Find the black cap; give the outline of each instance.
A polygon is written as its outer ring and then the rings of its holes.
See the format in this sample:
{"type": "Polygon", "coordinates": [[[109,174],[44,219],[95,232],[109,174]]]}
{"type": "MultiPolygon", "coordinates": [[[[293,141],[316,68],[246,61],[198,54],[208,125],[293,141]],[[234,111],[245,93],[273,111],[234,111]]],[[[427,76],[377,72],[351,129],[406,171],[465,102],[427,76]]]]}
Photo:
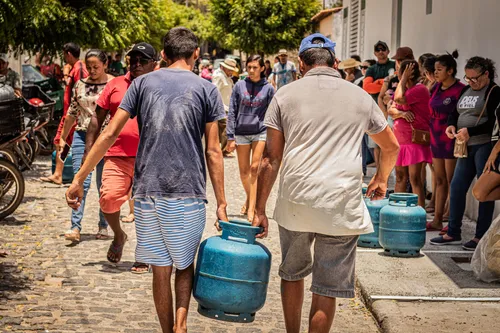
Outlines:
{"type": "Polygon", "coordinates": [[[384,42],[382,41],[378,41],[374,46],[374,50],[378,49],[376,48],[380,46],[381,46],[385,48],[386,50],[390,50],[389,49],[388,45],[384,42]]]}
{"type": "Polygon", "coordinates": [[[156,53],[154,47],[147,43],[143,42],[134,45],[133,48],[125,55],[129,56],[133,53],[137,52],[140,53],[149,59],[155,59],[156,53]]]}

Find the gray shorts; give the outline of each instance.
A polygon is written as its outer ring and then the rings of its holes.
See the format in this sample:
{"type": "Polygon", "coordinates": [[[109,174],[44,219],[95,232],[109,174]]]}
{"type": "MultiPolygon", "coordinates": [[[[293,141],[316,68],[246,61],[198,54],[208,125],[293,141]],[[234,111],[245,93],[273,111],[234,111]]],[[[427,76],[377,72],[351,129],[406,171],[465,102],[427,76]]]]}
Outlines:
{"type": "Polygon", "coordinates": [[[266,141],[267,135],[267,131],[265,131],[258,134],[252,135],[237,135],[235,136],[235,140],[237,145],[249,145],[253,143],[253,142],[266,141]]]}
{"type": "Polygon", "coordinates": [[[282,256],[282,262],[279,269],[279,274],[281,278],[287,281],[295,281],[300,280],[312,273],[312,284],[310,291],[319,295],[329,297],[350,298],[354,298],[356,245],[359,236],[330,236],[313,233],[291,231],[279,226],[280,239],[282,256]],[[311,247],[314,240],[314,261],[311,252],[311,247]]]}

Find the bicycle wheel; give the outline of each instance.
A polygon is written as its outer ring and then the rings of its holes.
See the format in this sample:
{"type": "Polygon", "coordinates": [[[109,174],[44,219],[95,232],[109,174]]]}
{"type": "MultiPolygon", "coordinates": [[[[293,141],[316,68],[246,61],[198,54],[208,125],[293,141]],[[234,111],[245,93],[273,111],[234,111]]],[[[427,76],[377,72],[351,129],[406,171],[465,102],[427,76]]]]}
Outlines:
{"type": "Polygon", "coordinates": [[[25,186],[23,175],[17,167],[12,163],[4,158],[0,158],[0,219],[3,219],[13,213],[19,206],[24,196],[25,186]]]}
{"type": "Polygon", "coordinates": [[[0,149],[0,155],[4,156],[3,157],[11,162],[17,166],[19,165],[19,163],[18,158],[16,154],[13,150],[6,148],[2,148],[4,149],[0,149]]]}
{"type": "Polygon", "coordinates": [[[25,171],[29,169],[32,164],[34,160],[34,153],[33,148],[28,142],[22,141],[17,144],[18,149],[16,149],[16,153],[19,155],[20,165],[20,169],[21,171],[25,171]]]}

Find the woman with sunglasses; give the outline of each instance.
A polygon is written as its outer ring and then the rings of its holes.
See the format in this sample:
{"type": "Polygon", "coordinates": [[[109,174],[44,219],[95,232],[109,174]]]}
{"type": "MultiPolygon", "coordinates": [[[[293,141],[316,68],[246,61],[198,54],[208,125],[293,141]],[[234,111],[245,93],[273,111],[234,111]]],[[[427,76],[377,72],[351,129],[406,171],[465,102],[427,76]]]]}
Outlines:
{"type": "Polygon", "coordinates": [[[248,76],[245,80],[241,80],[235,84],[231,97],[227,123],[227,132],[228,142],[226,150],[230,153],[236,149],[241,180],[247,197],[246,202],[240,211],[241,215],[247,215],[248,221],[252,222],[254,217],[257,193],[257,175],[259,166],[266,144],[266,128],[264,125],[264,119],[267,109],[273,98],[275,91],[273,87],[266,79],[264,73],[265,69],[265,65],[264,61],[260,55],[253,55],[248,58],[246,64],[248,76]]]}
{"type": "MultiPolygon", "coordinates": [[[[438,56],[434,61],[434,74],[431,76],[438,82],[431,90],[431,99],[430,103],[431,111],[430,131],[431,137],[431,148],[433,159],[433,166],[434,170],[433,179],[436,184],[434,192],[435,194],[435,214],[432,222],[427,223],[427,231],[442,230],[445,213],[445,206],[448,199],[449,188],[452,180],[457,160],[454,156],[454,148],[455,140],[449,138],[446,134],[446,130],[448,126],[448,118],[456,109],[460,95],[465,86],[455,77],[457,73],[457,64],[456,59],[459,52],[455,51],[451,54],[446,54],[438,56]]],[[[427,59],[423,66],[428,65],[429,59],[427,59]]]]}
{"type": "Polygon", "coordinates": [[[368,59],[364,61],[360,67],[362,75],[362,76],[354,81],[355,84],[362,88],[363,88],[363,81],[366,75],[368,68],[376,64],[376,61],[372,59],[368,59]]]}
{"type": "MultiPolygon", "coordinates": [[[[466,195],[473,180],[476,176],[480,178],[486,166],[492,151],[492,134],[498,114],[496,112],[500,103],[500,89],[494,81],[496,71],[493,61],[480,57],[473,57],[466,62],[464,79],[469,85],[464,88],[458,102],[456,110],[449,117],[446,134],[450,140],[454,139],[467,145],[467,155],[458,159],[450,189],[450,212],[448,230],[445,235],[431,239],[431,245],[446,245],[461,244],[462,239],[461,234],[462,220],[466,204],[466,195]]],[[[479,241],[491,225],[495,205],[494,201],[480,202],[475,237],[461,246],[466,250],[474,251],[479,241]]]]}
{"type": "MultiPolygon", "coordinates": [[[[92,117],[95,113],[96,103],[107,83],[115,77],[106,73],[107,63],[108,60],[106,55],[103,51],[96,49],[90,49],[85,56],[85,62],[89,75],[86,79],[82,79],[75,84],[71,103],[64,124],[59,145],[59,152],[61,153],[66,145],[66,139],[76,121],[76,128],[73,139],[72,150],[72,158],[74,175],[78,172],[81,165],[85,149],[86,137],[86,133],[92,117]]],[[[91,183],[91,174],[84,180],[84,195],[78,210],[73,210],[71,218],[71,229],[65,233],[65,239],[75,242],[79,242],[85,205],[85,199],[91,183]]],[[[96,237],[98,239],[105,239],[109,238],[108,231],[108,224],[101,210],[99,210],[99,218],[98,231],[96,237]]],[[[96,180],[98,191],[100,191],[101,181],[103,166],[103,161],[101,161],[96,168],[96,180]]]]}

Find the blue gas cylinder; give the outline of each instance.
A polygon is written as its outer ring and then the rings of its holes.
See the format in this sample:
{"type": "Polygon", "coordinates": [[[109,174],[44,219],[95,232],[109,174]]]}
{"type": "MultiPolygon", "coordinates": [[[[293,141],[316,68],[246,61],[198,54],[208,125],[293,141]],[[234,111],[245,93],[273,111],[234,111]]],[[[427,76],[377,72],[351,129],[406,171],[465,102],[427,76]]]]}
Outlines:
{"type": "Polygon", "coordinates": [[[418,256],[421,248],[425,245],[426,235],[426,213],[424,209],[418,205],[418,196],[414,194],[402,193],[395,193],[390,195],[389,200],[389,204],[383,208],[380,213],[379,241],[387,255],[401,257],[407,257],[418,256]]]}
{"type": "Polygon", "coordinates": [[[387,199],[373,201],[369,200],[365,200],[366,205],[368,209],[373,226],[374,232],[368,234],[360,235],[357,245],[361,247],[377,248],[381,248],[379,241],[379,235],[380,213],[381,209],[389,204],[389,200],[387,199]]]}
{"type": "Polygon", "coordinates": [[[271,254],[266,247],[255,240],[256,234],[260,233],[261,228],[253,227],[247,222],[237,221],[225,222],[219,221],[223,235],[211,237],[200,244],[193,287],[193,295],[199,304],[198,312],[206,317],[233,322],[252,322],[257,311],[263,307],[266,298],[271,264],[271,254]]]}
{"type": "MultiPolygon", "coordinates": [[[[73,180],[74,175],[72,161],[72,155],[71,151],[70,151],[64,163],[64,166],[62,178],[63,183],[71,183],[73,180]]],[[[54,151],[52,155],[52,173],[54,173],[56,165],[56,151],[54,151]]]]}

